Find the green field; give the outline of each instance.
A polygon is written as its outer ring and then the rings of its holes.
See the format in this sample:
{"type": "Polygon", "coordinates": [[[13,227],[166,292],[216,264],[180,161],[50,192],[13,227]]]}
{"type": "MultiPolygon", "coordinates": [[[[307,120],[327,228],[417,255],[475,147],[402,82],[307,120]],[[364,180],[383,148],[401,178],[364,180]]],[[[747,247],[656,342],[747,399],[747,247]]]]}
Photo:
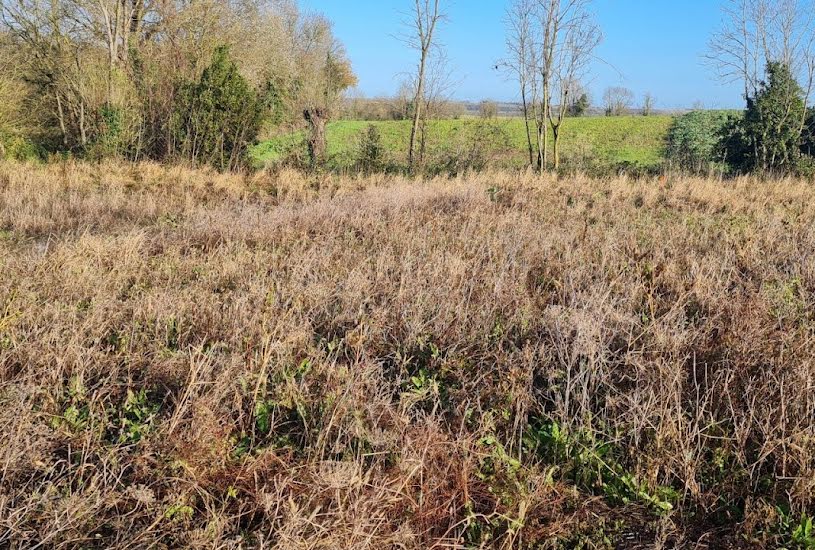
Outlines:
{"type": "MultiPolygon", "coordinates": [[[[624,117],[591,117],[567,119],[562,130],[562,156],[565,162],[598,165],[630,164],[646,168],[658,167],[664,159],[668,132],[675,120],[672,116],[628,116],[624,117]]],[[[441,120],[431,122],[427,138],[427,156],[430,161],[471,154],[477,148],[492,161],[503,166],[522,166],[526,158],[526,137],[522,118],[485,121],[477,119],[441,120]]],[[[367,122],[363,121],[340,121],[330,124],[327,130],[329,167],[342,170],[352,168],[357,160],[360,141],[367,127],[372,125],[379,129],[389,165],[404,163],[410,129],[410,121],[367,122]]],[[[252,149],[253,162],[258,166],[273,165],[287,158],[305,155],[304,132],[297,132],[279,136],[263,141],[252,149]]]]}

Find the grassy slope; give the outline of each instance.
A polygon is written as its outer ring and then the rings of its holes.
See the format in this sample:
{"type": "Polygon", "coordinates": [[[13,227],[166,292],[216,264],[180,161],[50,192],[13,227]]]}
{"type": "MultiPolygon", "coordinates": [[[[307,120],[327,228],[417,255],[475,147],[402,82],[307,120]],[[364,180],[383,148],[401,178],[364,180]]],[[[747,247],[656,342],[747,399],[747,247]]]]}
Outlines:
{"type": "MultiPolygon", "coordinates": [[[[649,167],[658,165],[664,156],[667,135],[674,119],[670,116],[644,117],[640,116],[621,117],[590,117],[569,119],[563,124],[563,157],[591,158],[601,162],[614,163],[629,162],[649,167]]],[[[366,122],[362,121],[340,121],[329,125],[327,134],[329,156],[336,167],[348,167],[353,161],[361,133],[371,124],[379,128],[385,147],[395,160],[404,159],[410,128],[409,121],[366,122]]],[[[437,152],[457,141],[458,136],[478,127],[483,122],[473,119],[435,121],[431,123],[430,139],[431,149],[437,152]]],[[[299,133],[266,140],[253,149],[253,156],[258,164],[278,161],[287,151],[303,146],[303,133],[299,133]]],[[[519,119],[500,119],[489,123],[501,129],[508,137],[513,151],[511,164],[523,164],[526,153],[526,139],[523,121],[519,119]]]]}
{"type": "Polygon", "coordinates": [[[815,250],[815,191],[807,183],[674,179],[664,182],[523,176],[495,173],[427,182],[385,177],[306,176],[288,171],[243,177],[144,165],[58,164],[34,168],[0,163],[0,534],[2,548],[282,548],[424,549],[439,547],[502,548],[808,547],[793,536],[802,512],[815,512],[814,346],[815,250]]]}

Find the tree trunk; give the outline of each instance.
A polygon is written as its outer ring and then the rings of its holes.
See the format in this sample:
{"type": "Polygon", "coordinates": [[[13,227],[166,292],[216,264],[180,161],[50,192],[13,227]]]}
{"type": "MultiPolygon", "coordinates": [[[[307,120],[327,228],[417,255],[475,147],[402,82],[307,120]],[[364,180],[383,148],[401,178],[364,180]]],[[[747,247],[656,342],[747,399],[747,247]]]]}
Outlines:
{"type": "Polygon", "coordinates": [[[83,147],[87,146],[88,141],[85,120],[85,106],[84,101],[80,100],[79,122],[81,143],[83,147]]]}
{"type": "Polygon", "coordinates": [[[549,138],[547,129],[545,124],[543,125],[542,148],[542,159],[541,170],[542,172],[546,170],[548,166],[548,146],[549,138]]]}
{"type": "Polygon", "coordinates": [[[541,108],[542,123],[541,125],[542,131],[540,148],[542,152],[541,157],[540,171],[542,172],[546,170],[548,166],[548,136],[547,121],[550,111],[550,102],[551,102],[549,90],[550,83],[549,82],[548,76],[544,75],[543,80],[543,98],[541,108]]]}
{"type": "Polygon", "coordinates": [[[417,92],[414,101],[413,124],[412,122],[408,154],[408,163],[410,170],[413,170],[415,159],[415,150],[417,135],[419,131],[420,122],[422,118],[422,105],[424,101],[424,83],[428,50],[424,48],[422,51],[418,76],[417,92]]]}
{"type": "Polygon", "coordinates": [[[325,158],[326,146],[326,130],[327,114],[325,110],[320,108],[309,109],[304,111],[304,116],[309,126],[309,133],[307,141],[309,155],[311,164],[313,168],[322,164],[325,158]]]}
{"type": "Polygon", "coordinates": [[[55,92],[55,96],[56,100],[58,115],[58,119],[62,136],[63,145],[67,150],[68,146],[68,135],[65,121],[65,117],[63,108],[60,96],[58,92],[55,92]]]}
{"type": "Polygon", "coordinates": [[[553,135],[553,158],[554,168],[556,172],[559,168],[560,163],[559,148],[560,140],[559,142],[560,132],[560,124],[552,125],[553,135]]]}
{"type": "Polygon", "coordinates": [[[534,154],[529,115],[529,108],[526,93],[526,84],[524,83],[521,90],[525,126],[527,141],[530,167],[534,168],[534,154]]]}
{"type": "Polygon", "coordinates": [[[419,132],[419,145],[418,164],[423,167],[424,161],[426,149],[427,122],[426,115],[422,120],[420,125],[419,132]]]}

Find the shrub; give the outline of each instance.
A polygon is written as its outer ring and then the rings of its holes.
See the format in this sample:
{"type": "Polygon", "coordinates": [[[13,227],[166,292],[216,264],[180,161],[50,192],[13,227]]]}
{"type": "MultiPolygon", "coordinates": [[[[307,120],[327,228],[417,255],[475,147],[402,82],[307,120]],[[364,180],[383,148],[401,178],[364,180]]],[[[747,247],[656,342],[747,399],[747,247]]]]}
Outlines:
{"type": "Polygon", "coordinates": [[[802,138],[801,151],[803,154],[811,157],[815,156],[815,109],[809,109],[802,138]]]}
{"type": "Polygon", "coordinates": [[[228,48],[224,46],[216,49],[211,63],[204,71],[198,81],[185,83],[181,87],[176,102],[171,126],[173,139],[179,156],[195,165],[208,164],[220,170],[235,169],[244,164],[248,145],[256,139],[266,108],[263,99],[240,74],[237,66],[230,58],[228,48]]]}
{"type": "Polygon", "coordinates": [[[31,140],[15,135],[4,135],[0,132],[0,159],[27,160],[31,160],[41,158],[40,152],[35,144],[31,140]]]}
{"type": "Polygon", "coordinates": [[[483,171],[502,157],[511,155],[512,149],[511,138],[505,126],[497,121],[490,121],[482,120],[477,123],[465,126],[460,134],[453,139],[451,147],[444,152],[439,160],[429,167],[430,173],[440,173],[454,175],[470,171],[483,171]]]}
{"type": "Polygon", "coordinates": [[[767,68],[767,80],[761,83],[755,95],[747,99],[747,107],[740,123],[728,125],[728,131],[723,137],[723,152],[728,163],[735,169],[742,172],[783,173],[797,173],[802,167],[802,122],[806,117],[806,108],[803,91],[793,76],[789,67],[782,63],[770,63],[767,68]]]}
{"type": "Polygon", "coordinates": [[[489,100],[485,100],[480,103],[479,108],[480,115],[482,119],[489,120],[497,118],[498,114],[498,104],[494,101],[489,100]]]}
{"type": "Polygon", "coordinates": [[[748,165],[749,147],[746,129],[741,116],[730,116],[725,122],[715,135],[717,140],[716,151],[715,155],[723,161],[729,170],[738,172],[748,165]]]}
{"type": "Polygon", "coordinates": [[[672,165],[684,171],[700,174],[707,174],[721,169],[723,160],[719,145],[721,140],[722,131],[735,119],[736,114],[726,111],[703,111],[697,110],[677,117],[669,133],[668,139],[667,158],[672,165]]]}
{"type": "Polygon", "coordinates": [[[375,125],[370,124],[365,131],[360,142],[357,158],[357,166],[360,171],[368,174],[380,171],[383,169],[385,153],[385,149],[379,129],[375,125]]]}
{"type": "Polygon", "coordinates": [[[569,105],[568,110],[568,115],[572,117],[579,117],[584,115],[588,110],[590,106],[589,96],[584,92],[582,95],[569,105]]]}
{"type": "Polygon", "coordinates": [[[83,153],[87,158],[96,159],[115,157],[136,158],[145,153],[144,148],[145,130],[139,109],[132,106],[125,106],[103,105],[95,116],[96,122],[96,128],[91,139],[83,149],[83,153]]]}

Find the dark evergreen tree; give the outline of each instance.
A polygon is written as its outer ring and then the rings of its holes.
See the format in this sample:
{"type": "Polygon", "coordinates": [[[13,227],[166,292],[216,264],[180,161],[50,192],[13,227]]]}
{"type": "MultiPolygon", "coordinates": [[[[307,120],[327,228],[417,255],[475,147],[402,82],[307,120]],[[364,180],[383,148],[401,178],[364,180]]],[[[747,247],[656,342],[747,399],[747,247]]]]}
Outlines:
{"type": "Polygon", "coordinates": [[[789,173],[797,171],[801,160],[802,134],[806,117],[806,109],[803,92],[786,64],[773,62],[767,66],[767,80],[761,83],[755,97],[747,97],[747,106],[743,119],[727,126],[721,144],[726,160],[736,169],[744,172],[755,171],[767,173],[789,173]]]}
{"type": "Polygon", "coordinates": [[[809,157],[815,157],[815,109],[809,109],[802,137],[801,153],[809,157]]]}
{"type": "Polygon", "coordinates": [[[379,129],[373,124],[369,124],[363,135],[360,143],[357,161],[358,168],[361,172],[368,173],[374,173],[383,169],[385,153],[385,150],[379,129]]]}
{"type": "Polygon", "coordinates": [[[236,64],[230,59],[228,47],[216,48],[211,63],[203,72],[198,81],[185,83],[180,88],[171,125],[173,142],[178,155],[195,165],[207,164],[222,170],[236,169],[244,164],[248,147],[257,137],[267,106],[263,96],[257,93],[241,75],[236,64]]]}
{"type": "Polygon", "coordinates": [[[571,104],[568,109],[568,115],[572,117],[579,117],[585,115],[588,110],[590,106],[590,102],[587,94],[583,93],[575,100],[571,104]]]}

